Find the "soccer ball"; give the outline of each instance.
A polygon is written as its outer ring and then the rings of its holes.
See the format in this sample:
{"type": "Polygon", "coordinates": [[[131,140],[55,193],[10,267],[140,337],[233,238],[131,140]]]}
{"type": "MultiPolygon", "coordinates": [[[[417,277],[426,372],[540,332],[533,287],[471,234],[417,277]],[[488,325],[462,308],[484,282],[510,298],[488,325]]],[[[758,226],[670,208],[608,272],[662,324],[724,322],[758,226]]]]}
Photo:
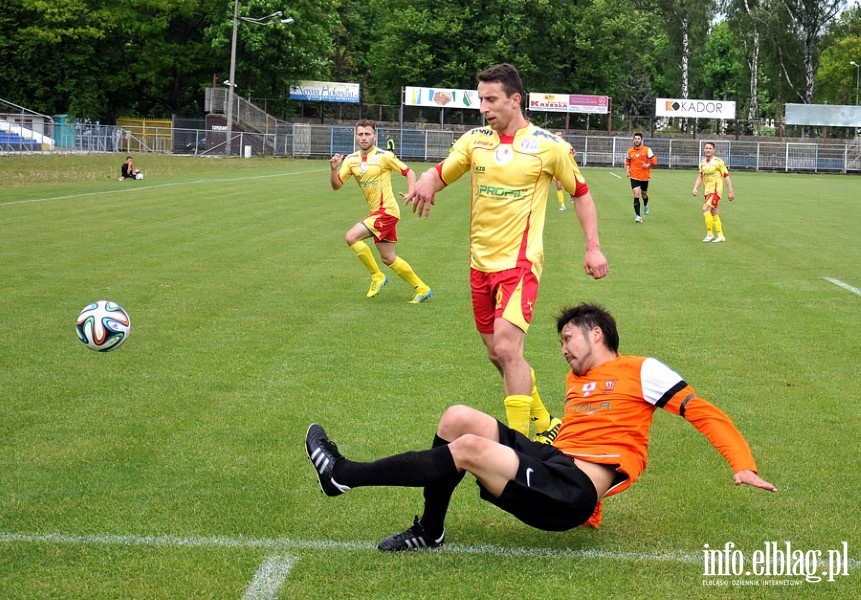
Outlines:
{"type": "Polygon", "coordinates": [[[137,171],[135,173],[135,179],[138,180],[143,180],[144,178],[143,172],[137,171]]]}
{"type": "Polygon", "coordinates": [[[104,300],[99,300],[83,308],[77,318],[76,327],[77,334],[81,342],[93,351],[104,352],[114,350],[121,346],[129,336],[131,326],[129,316],[123,308],[115,302],[104,300]]]}

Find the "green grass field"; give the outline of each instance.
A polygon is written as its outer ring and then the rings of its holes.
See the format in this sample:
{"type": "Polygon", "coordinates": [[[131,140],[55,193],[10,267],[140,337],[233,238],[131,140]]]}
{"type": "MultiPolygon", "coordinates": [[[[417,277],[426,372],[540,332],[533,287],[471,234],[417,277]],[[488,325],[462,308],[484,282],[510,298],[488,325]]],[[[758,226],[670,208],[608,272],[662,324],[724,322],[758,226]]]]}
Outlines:
{"type": "Polygon", "coordinates": [[[734,172],[737,200],[720,205],[727,244],[704,244],[700,199],[690,198],[695,172],[659,170],[652,179],[650,216],[636,226],[624,170],[585,169],[599,208],[602,246],[612,268],[608,278],[595,282],[582,273],[583,238],[573,210],[559,213],[551,196],[545,232],[546,268],[527,350],[546,403],[560,412],[567,364],[560,357],[553,316],[566,304],[588,300],[610,307],[619,321],[622,352],[660,357],[733,418],[753,448],[762,476],[779,487],[778,495],[733,486],[729,466],[692,426],[667,414],[656,415],[648,471],[631,489],[606,501],[602,528],[550,534],[531,529],[479,499],[471,476],[453,496],[444,551],[403,555],[380,554],[376,541],[409,525],[422,506],[420,489],[360,489],[333,500],[321,494],[301,444],[309,422],[322,422],[346,456],[363,461],[430,444],[439,415],[451,403],[464,402],[502,417],[502,386],[472,326],[467,269],[467,182],[442,192],[428,221],[403,213],[398,251],[435,290],[430,302],[410,305],[411,290],[395,276],[377,299],[366,300],[367,275],[343,241],[343,233],[366,213],[354,182],[335,194],[328,188],[327,162],[266,159],[234,160],[139,156],[144,182],[117,182],[120,155],[83,157],[0,157],[0,599],[352,598],[706,598],[741,597],[858,598],[861,519],[859,456],[861,321],[860,179],[851,177],[734,172]],[[730,541],[749,564],[768,541],[804,553],[793,576],[704,577],[703,548],[722,549],[730,541]],[[132,333],[125,347],[106,355],[89,351],[75,337],[74,321],[80,308],[101,297],[119,302],[132,316],[132,333]],[[817,573],[846,541],[848,572],[829,581],[804,581],[813,551],[820,551],[817,573]]]}

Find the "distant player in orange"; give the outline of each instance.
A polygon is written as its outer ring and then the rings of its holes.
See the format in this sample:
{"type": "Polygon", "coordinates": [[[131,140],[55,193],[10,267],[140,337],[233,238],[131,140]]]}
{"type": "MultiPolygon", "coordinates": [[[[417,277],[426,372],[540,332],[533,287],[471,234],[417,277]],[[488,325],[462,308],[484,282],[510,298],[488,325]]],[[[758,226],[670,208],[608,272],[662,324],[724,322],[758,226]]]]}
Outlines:
{"type": "Polygon", "coordinates": [[[698,175],[694,185],[692,195],[697,197],[699,185],[704,183],[704,203],[702,207],[707,233],[702,242],[718,243],[727,241],[723,232],[721,220],[718,213],[718,205],[723,193],[724,181],[727,186],[727,197],[731,202],[734,198],[734,192],[728,169],[724,161],[715,156],[715,143],[706,141],[703,148],[705,158],[700,162],[698,175]]]}
{"type": "Polygon", "coordinates": [[[641,133],[634,133],[632,143],[632,147],[628,149],[625,162],[626,168],[633,194],[633,203],[635,215],[635,222],[640,223],[642,219],[640,208],[641,197],[643,202],[643,211],[644,215],[649,215],[648,196],[648,190],[652,167],[658,165],[658,159],[650,147],[643,145],[643,137],[641,133]]]}
{"type": "Polygon", "coordinates": [[[598,305],[582,304],[564,309],[556,321],[564,358],[570,367],[562,426],[552,446],[532,441],[487,414],[463,405],[452,406],[442,415],[431,449],[396,455],[372,462],[354,462],[343,457],[318,423],[309,426],[305,444],[323,492],[333,497],[360,486],[424,487],[424,512],[411,527],[380,542],[378,548],[385,551],[413,550],[439,547],[445,542],[445,518],[452,493],[468,471],[476,477],[481,497],[531,526],[548,531],[563,531],[585,524],[598,525],[601,498],[626,490],[646,468],[649,430],[658,407],[687,420],[702,433],[731,466],[735,485],[748,485],[775,493],[778,488],[758,476],[756,463],[746,441],[727,415],[697,394],[680,375],[655,358],[618,355],[619,336],[613,316],[598,305]]]}
{"type": "Polygon", "coordinates": [[[389,280],[377,264],[369,247],[363,240],[372,237],[383,262],[414,289],[411,303],[419,304],[432,296],[431,288],[422,281],[407,262],[396,255],[397,227],[400,215],[399,206],[394,197],[391,181],[391,173],[396,171],[408,179],[408,194],[414,190],[416,180],[415,173],[391,152],[382,150],[375,146],[377,136],[375,124],[368,120],[359,120],[355,128],[355,134],[360,150],[345,157],[338,153],[330,158],[330,183],[333,190],[339,190],[350,176],[355,178],[367,202],[369,214],[346,232],[345,241],[371,275],[371,284],[366,297],[372,298],[378,295],[389,280]]]}

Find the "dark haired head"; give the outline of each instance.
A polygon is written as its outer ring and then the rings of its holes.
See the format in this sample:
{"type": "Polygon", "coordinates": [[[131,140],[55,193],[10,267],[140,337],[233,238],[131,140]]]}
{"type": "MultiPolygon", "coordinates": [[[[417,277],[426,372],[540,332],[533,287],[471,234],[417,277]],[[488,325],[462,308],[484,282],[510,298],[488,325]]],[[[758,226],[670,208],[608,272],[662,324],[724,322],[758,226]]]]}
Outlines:
{"type": "Polygon", "coordinates": [[[596,326],[603,332],[604,345],[610,350],[618,354],[619,342],[619,335],[614,317],[605,309],[597,304],[581,303],[581,304],[563,309],[557,317],[557,332],[561,334],[563,327],[570,323],[587,333],[596,326]]]}
{"type": "Polygon", "coordinates": [[[514,66],[506,63],[502,63],[493,66],[479,73],[477,77],[479,83],[500,83],[504,91],[509,98],[516,93],[520,94],[522,102],[525,97],[524,87],[518,71],[514,66]]]}
{"type": "Polygon", "coordinates": [[[370,127],[376,133],[376,127],[374,121],[366,119],[362,119],[356,122],[356,128],[361,127],[370,127]]]}

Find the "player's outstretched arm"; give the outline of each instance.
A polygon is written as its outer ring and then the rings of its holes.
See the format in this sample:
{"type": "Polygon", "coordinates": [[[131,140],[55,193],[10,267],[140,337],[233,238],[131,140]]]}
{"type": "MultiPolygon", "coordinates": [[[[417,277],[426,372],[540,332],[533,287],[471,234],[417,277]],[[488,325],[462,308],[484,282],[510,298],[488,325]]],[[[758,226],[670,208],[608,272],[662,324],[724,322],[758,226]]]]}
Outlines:
{"type": "Polygon", "coordinates": [[[428,218],[431,208],[435,203],[435,194],[446,186],[445,184],[437,171],[436,166],[424,172],[418,180],[413,191],[405,196],[405,205],[413,204],[413,212],[418,214],[422,218],[428,218]]]}
{"type": "Polygon", "coordinates": [[[584,257],[584,272],[596,279],[601,279],[609,273],[609,266],[607,261],[600,249],[600,244],[598,235],[597,212],[594,201],[589,191],[583,195],[572,198],[578,218],[586,238],[586,249],[584,257]]]}
{"type": "Polygon", "coordinates": [[[405,176],[407,179],[408,185],[408,189],[406,193],[400,193],[400,196],[405,199],[414,193],[416,182],[416,174],[411,168],[406,172],[405,176]]]}
{"type": "Polygon", "coordinates": [[[338,175],[343,159],[343,155],[339,154],[335,154],[330,159],[330,184],[333,190],[339,190],[343,185],[343,183],[338,175]]]}
{"type": "Polygon", "coordinates": [[[775,493],[779,490],[771,483],[762,479],[754,471],[748,470],[743,470],[734,474],[733,479],[735,485],[749,485],[775,493]]]}

